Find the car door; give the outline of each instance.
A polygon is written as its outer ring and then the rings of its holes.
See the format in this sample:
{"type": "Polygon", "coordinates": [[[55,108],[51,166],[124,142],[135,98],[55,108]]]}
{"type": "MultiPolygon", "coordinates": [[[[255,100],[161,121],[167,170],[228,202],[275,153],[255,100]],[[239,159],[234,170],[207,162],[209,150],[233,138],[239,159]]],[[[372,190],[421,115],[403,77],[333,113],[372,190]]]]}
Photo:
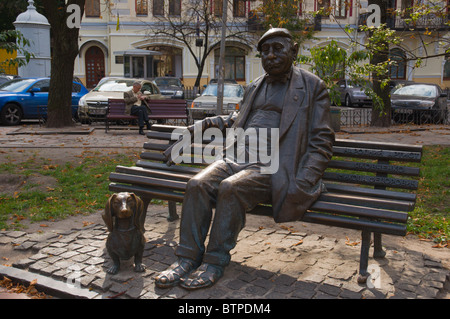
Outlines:
{"type": "Polygon", "coordinates": [[[33,118],[46,117],[47,112],[48,96],[50,80],[48,79],[44,79],[38,81],[31,86],[28,90],[22,102],[22,106],[24,113],[24,118],[33,118]]]}
{"type": "Polygon", "coordinates": [[[147,92],[151,93],[150,94],[149,96],[150,98],[151,99],[161,99],[162,97],[159,90],[153,83],[149,82],[143,82],[142,84],[141,91],[142,93],[147,92]]]}

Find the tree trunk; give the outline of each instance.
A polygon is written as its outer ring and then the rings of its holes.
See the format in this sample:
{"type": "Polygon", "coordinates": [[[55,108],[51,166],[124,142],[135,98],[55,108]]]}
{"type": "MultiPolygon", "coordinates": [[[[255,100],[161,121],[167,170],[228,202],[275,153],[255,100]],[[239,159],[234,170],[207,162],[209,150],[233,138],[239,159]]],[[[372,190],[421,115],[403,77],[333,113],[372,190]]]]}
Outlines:
{"type": "MultiPolygon", "coordinates": [[[[372,74],[373,82],[373,89],[376,94],[382,99],[383,103],[383,108],[381,109],[373,106],[372,111],[371,126],[380,127],[389,127],[391,124],[391,107],[389,86],[387,85],[383,88],[381,88],[381,82],[385,79],[389,77],[390,74],[382,75],[372,74]]],[[[388,60],[388,54],[379,52],[375,54],[371,60],[371,64],[376,64],[384,62],[388,60]]]]}
{"type": "MultiPolygon", "coordinates": [[[[383,88],[381,88],[381,81],[390,77],[389,74],[380,75],[374,74],[372,75],[373,81],[373,89],[376,94],[382,99],[384,105],[383,109],[373,107],[372,111],[371,126],[382,127],[389,127],[391,124],[391,113],[390,92],[388,84],[383,88]]],[[[389,43],[379,43],[377,45],[387,49],[381,51],[375,52],[370,62],[372,64],[377,64],[386,62],[389,58],[389,43]]],[[[375,4],[380,6],[381,11],[381,15],[380,19],[382,24],[386,23],[387,19],[388,5],[389,0],[369,0],[369,4],[375,4]]]]}
{"type": "Polygon", "coordinates": [[[69,126],[73,125],[71,105],[72,89],[74,62],[78,52],[78,42],[79,28],[69,28],[67,24],[67,20],[70,14],[66,12],[67,5],[74,4],[79,6],[81,10],[80,14],[83,16],[85,0],[69,0],[66,5],[63,1],[43,0],[44,9],[48,20],[51,26],[51,45],[52,53],[50,86],[49,91],[47,127],[51,127],[55,128],[69,126]]]}

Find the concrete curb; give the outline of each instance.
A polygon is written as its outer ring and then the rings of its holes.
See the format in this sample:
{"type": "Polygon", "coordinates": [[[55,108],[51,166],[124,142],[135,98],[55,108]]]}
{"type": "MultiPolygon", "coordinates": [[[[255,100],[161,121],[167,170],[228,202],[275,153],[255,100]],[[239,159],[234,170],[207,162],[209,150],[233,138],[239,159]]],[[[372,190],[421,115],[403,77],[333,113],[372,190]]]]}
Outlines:
{"type": "Polygon", "coordinates": [[[34,280],[38,280],[35,286],[38,290],[47,294],[58,298],[71,299],[92,299],[98,297],[99,294],[88,289],[84,288],[79,288],[73,285],[34,273],[33,273],[16,268],[0,265],[0,276],[9,278],[13,281],[28,285],[34,280]]]}

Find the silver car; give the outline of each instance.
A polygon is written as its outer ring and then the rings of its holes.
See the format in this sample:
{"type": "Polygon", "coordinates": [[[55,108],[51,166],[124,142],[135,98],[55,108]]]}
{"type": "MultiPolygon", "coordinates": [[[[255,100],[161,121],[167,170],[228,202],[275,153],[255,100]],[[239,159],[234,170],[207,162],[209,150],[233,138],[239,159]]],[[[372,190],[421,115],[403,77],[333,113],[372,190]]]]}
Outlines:
{"type": "Polygon", "coordinates": [[[418,124],[432,124],[445,124],[448,116],[447,101],[447,96],[438,85],[427,83],[415,83],[407,85],[395,87],[391,92],[391,102],[392,116],[395,122],[413,121],[418,124]]]}
{"type": "Polygon", "coordinates": [[[95,88],[79,100],[78,115],[79,118],[82,123],[90,122],[96,119],[103,119],[105,118],[108,106],[108,99],[119,99],[123,98],[123,93],[132,89],[133,83],[137,81],[141,83],[141,92],[153,99],[166,99],[160,92],[157,86],[152,81],[140,79],[124,78],[111,78],[103,78],[95,88]]]}
{"type": "Polygon", "coordinates": [[[344,79],[346,80],[341,80],[337,82],[337,90],[339,91],[341,104],[348,107],[360,106],[359,107],[366,105],[370,106],[372,103],[371,99],[364,93],[364,87],[359,84],[352,83],[350,80],[344,79]]]}
{"type": "MultiPolygon", "coordinates": [[[[212,116],[216,114],[217,102],[217,83],[210,83],[206,88],[202,95],[198,97],[192,102],[190,110],[190,115],[193,120],[204,119],[205,117],[212,116]]],[[[241,105],[244,93],[244,89],[240,84],[224,83],[223,114],[228,114],[233,112],[239,110],[239,106],[241,105]]]]}

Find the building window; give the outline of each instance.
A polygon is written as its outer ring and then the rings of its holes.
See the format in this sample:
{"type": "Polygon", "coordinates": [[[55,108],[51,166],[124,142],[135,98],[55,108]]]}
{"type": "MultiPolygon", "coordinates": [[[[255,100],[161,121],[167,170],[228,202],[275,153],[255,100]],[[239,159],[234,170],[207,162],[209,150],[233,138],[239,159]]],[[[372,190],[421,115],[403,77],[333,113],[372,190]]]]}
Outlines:
{"type": "Polygon", "coordinates": [[[85,5],[85,16],[88,17],[100,17],[100,0],[86,0],[85,5]]]}
{"type": "Polygon", "coordinates": [[[331,0],[317,0],[316,4],[317,6],[317,10],[319,10],[321,11],[323,16],[328,16],[330,13],[330,1],[333,1],[331,0]]]}
{"type": "Polygon", "coordinates": [[[244,0],[233,0],[233,16],[236,17],[245,17],[246,11],[246,1],[244,0]]]}
{"type": "Polygon", "coordinates": [[[169,0],[169,15],[174,16],[180,16],[181,14],[181,0],[169,0]]]}
{"type": "Polygon", "coordinates": [[[136,15],[147,16],[148,14],[148,0],[137,0],[135,1],[136,5],[136,15]]]}
{"type": "Polygon", "coordinates": [[[346,18],[346,6],[347,0],[333,0],[334,2],[334,9],[335,17],[338,18],[346,18]]]}
{"type": "Polygon", "coordinates": [[[164,0],[153,0],[153,15],[156,16],[164,16],[164,0]]]}
{"type": "Polygon", "coordinates": [[[395,62],[390,66],[390,75],[391,79],[406,79],[406,55],[404,51],[400,49],[396,48],[392,50],[391,51],[389,57],[391,62],[395,62]]]}
{"type": "Polygon", "coordinates": [[[401,0],[401,10],[402,18],[409,18],[411,13],[412,13],[414,4],[414,0],[401,0]]]}
{"type": "MultiPolygon", "coordinates": [[[[233,47],[226,47],[224,66],[225,72],[225,79],[233,79],[237,81],[245,81],[245,51],[241,49],[233,47]]],[[[218,71],[219,62],[220,56],[220,49],[215,49],[215,70],[218,71]]],[[[215,77],[218,77],[217,73],[215,77]]]]}
{"type": "Polygon", "coordinates": [[[213,0],[214,6],[214,15],[218,17],[222,17],[223,7],[223,0],[213,0]]]}
{"type": "Polygon", "coordinates": [[[446,80],[450,80],[450,55],[446,55],[445,57],[445,61],[443,73],[443,79],[446,80]]]}

